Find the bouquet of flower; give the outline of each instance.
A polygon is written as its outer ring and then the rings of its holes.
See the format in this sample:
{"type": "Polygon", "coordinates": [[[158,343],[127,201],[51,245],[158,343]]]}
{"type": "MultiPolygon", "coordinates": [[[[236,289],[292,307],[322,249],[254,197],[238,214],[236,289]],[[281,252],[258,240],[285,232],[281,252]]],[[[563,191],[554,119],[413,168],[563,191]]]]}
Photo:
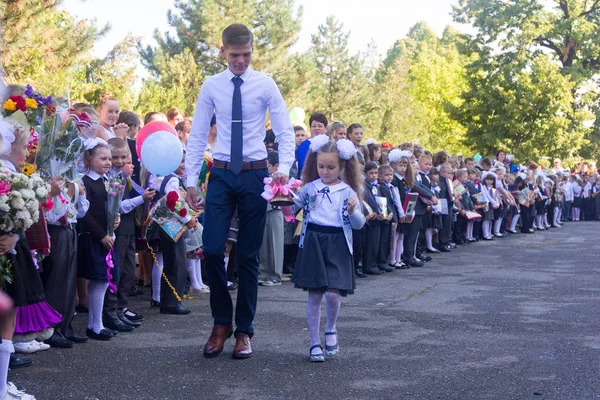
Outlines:
{"type": "Polygon", "coordinates": [[[185,193],[181,191],[170,191],[167,195],[162,197],[153,207],[150,211],[149,218],[158,224],[169,236],[176,243],[187,230],[187,226],[180,221],[175,214],[183,218],[192,212],[185,201],[185,193]]]}
{"type": "Polygon", "coordinates": [[[22,112],[26,116],[28,124],[32,127],[40,125],[45,115],[46,110],[51,109],[52,101],[52,96],[46,97],[34,91],[29,84],[23,96],[10,96],[3,104],[2,111],[3,117],[9,117],[15,113],[22,112]]]}
{"type": "MultiPolygon", "coordinates": [[[[36,222],[40,217],[40,203],[46,204],[46,198],[49,192],[49,187],[37,174],[33,174],[29,177],[23,174],[11,172],[6,169],[4,165],[0,162],[0,232],[3,234],[22,234],[36,222]]],[[[4,288],[6,284],[12,282],[12,267],[5,254],[0,257],[0,287],[4,288]]]]}
{"type": "Polygon", "coordinates": [[[108,236],[114,236],[114,225],[119,215],[120,206],[125,188],[125,180],[120,176],[111,176],[106,183],[107,197],[107,230],[108,236]]]}

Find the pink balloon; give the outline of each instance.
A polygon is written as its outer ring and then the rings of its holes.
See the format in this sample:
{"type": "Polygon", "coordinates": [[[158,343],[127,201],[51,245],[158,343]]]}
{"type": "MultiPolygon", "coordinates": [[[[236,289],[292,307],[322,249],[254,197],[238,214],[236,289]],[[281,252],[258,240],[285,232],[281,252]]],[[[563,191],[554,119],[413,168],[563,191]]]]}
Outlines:
{"type": "Polygon", "coordinates": [[[159,131],[166,131],[171,133],[176,136],[178,136],[176,131],[169,122],[159,121],[154,121],[147,124],[138,132],[136,140],[136,151],[139,158],[141,158],[141,151],[142,145],[146,138],[152,134],[159,131]]]}

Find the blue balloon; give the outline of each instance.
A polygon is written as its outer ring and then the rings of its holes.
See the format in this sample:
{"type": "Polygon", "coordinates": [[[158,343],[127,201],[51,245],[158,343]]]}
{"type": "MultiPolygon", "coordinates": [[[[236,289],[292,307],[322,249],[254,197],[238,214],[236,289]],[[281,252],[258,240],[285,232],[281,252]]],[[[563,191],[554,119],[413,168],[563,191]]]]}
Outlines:
{"type": "Polygon", "coordinates": [[[176,171],[182,162],[183,156],[183,151],[182,146],[178,138],[170,132],[164,131],[158,131],[147,137],[142,146],[141,153],[141,159],[145,168],[155,176],[166,176],[176,171]]]}

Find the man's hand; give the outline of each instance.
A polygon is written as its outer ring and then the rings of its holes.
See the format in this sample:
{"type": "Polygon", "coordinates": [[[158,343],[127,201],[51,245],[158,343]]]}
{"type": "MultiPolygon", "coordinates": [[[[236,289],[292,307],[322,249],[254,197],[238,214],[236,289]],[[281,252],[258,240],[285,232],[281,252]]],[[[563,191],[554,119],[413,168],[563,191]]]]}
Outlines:
{"type": "Polygon", "coordinates": [[[278,184],[283,186],[283,185],[287,184],[289,180],[288,176],[282,173],[278,172],[277,172],[272,175],[273,182],[274,184],[278,184]]]}
{"type": "Polygon", "coordinates": [[[187,187],[187,193],[186,200],[189,206],[195,211],[199,211],[198,200],[198,195],[197,191],[195,187],[187,187]]]}

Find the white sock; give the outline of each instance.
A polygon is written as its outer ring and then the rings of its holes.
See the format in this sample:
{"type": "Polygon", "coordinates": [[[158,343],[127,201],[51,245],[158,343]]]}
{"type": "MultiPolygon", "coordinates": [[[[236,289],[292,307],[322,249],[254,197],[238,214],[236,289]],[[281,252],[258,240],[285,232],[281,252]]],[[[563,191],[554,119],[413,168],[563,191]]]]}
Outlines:
{"type": "Polygon", "coordinates": [[[503,218],[500,218],[494,221],[494,234],[500,234],[501,225],[502,225],[503,218]]]}
{"type": "Polygon", "coordinates": [[[14,348],[12,340],[2,339],[2,343],[0,343],[0,398],[4,398],[7,391],[7,382],[9,365],[10,359],[10,355],[14,352],[14,348]]]}
{"type": "Polygon", "coordinates": [[[191,288],[196,289],[200,289],[200,287],[197,281],[195,264],[197,260],[188,258],[187,261],[187,266],[190,282],[190,284],[191,288]]]}
{"type": "Polygon", "coordinates": [[[426,245],[429,250],[433,249],[433,242],[432,244],[433,236],[433,229],[431,228],[427,228],[425,231],[426,245]]]}
{"type": "Polygon", "coordinates": [[[520,218],[520,214],[515,214],[512,219],[511,224],[511,228],[510,226],[511,231],[515,231],[517,224],[520,218]]]}
{"type": "Polygon", "coordinates": [[[163,254],[163,252],[156,253],[156,258],[160,267],[160,268],[156,266],[156,263],[153,263],[152,272],[152,300],[157,301],[155,302],[160,302],[160,296],[161,280],[162,276],[161,272],[164,265],[163,262],[163,254]]]}
{"type": "Polygon", "coordinates": [[[395,255],[397,263],[402,261],[402,256],[404,249],[404,233],[396,233],[397,237],[397,240],[396,253],[395,255]]]}
{"type": "Polygon", "coordinates": [[[467,225],[467,239],[469,239],[473,240],[474,221],[469,221],[467,225]]]}
{"type": "MultiPolygon", "coordinates": [[[[308,296],[307,309],[307,319],[310,336],[310,343],[311,347],[320,344],[320,333],[319,335],[320,328],[321,306],[322,299],[323,295],[319,290],[309,290],[308,296]]],[[[319,350],[313,350],[314,354],[319,354],[319,350]]]]}
{"type": "Polygon", "coordinates": [[[93,330],[97,334],[104,329],[102,321],[102,314],[105,294],[108,287],[108,282],[103,282],[90,280],[88,283],[88,328],[93,330]]]}
{"type": "Polygon", "coordinates": [[[484,238],[486,238],[490,237],[490,229],[491,221],[485,220],[487,221],[483,221],[482,225],[482,229],[484,238]]]}
{"type": "MultiPolygon", "coordinates": [[[[326,309],[326,315],[327,317],[326,321],[325,332],[337,332],[336,324],[340,309],[341,305],[341,297],[339,291],[325,291],[326,309]]],[[[325,341],[326,345],[333,346],[337,343],[337,335],[325,335],[325,341]]]]}
{"type": "Polygon", "coordinates": [[[196,273],[196,277],[197,281],[200,286],[201,287],[205,287],[207,286],[203,283],[202,274],[202,260],[198,259],[196,265],[195,263],[196,273]]]}

